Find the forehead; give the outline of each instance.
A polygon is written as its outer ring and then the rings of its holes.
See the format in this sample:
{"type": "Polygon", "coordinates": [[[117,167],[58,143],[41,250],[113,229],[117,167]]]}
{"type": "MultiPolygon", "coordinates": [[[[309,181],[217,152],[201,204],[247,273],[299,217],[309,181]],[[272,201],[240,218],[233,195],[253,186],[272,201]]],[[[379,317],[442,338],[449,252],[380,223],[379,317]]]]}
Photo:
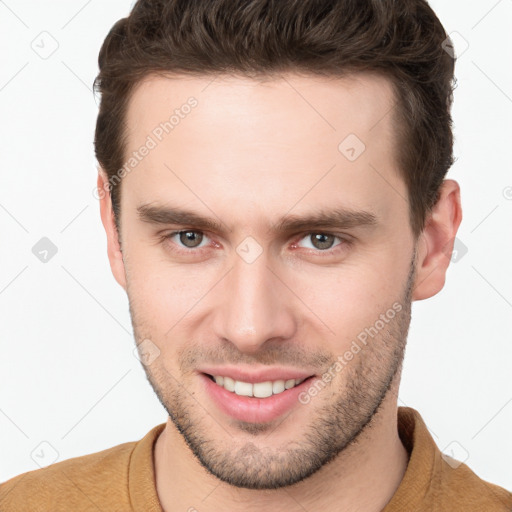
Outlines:
{"type": "Polygon", "coordinates": [[[152,131],[156,120],[168,120],[175,110],[179,110],[192,98],[196,98],[199,108],[194,109],[193,116],[198,122],[189,127],[196,131],[200,128],[207,130],[213,127],[236,129],[243,125],[245,138],[265,134],[284,140],[298,135],[302,140],[305,135],[310,135],[313,142],[325,134],[337,132],[337,138],[346,133],[354,133],[370,142],[371,136],[379,138],[384,134],[391,136],[392,115],[388,115],[395,102],[391,82],[385,77],[373,71],[348,75],[344,77],[322,77],[310,75],[286,74],[259,80],[230,75],[208,75],[197,77],[178,75],[165,77],[150,75],[136,86],[130,99],[126,121],[129,141],[152,131]],[[263,124],[266,130],[261,130],[263,124]]]}
{"type": "Polygon", "coordinates": [[[204,204],[224,202],[218,208],[255,206],[266,204],[270,209],[279,204],[285,209],[300,201],[302,205],[339,202],[338,206],[373,206],[383,214],[393,206],[389,203],[407,195],[405,186],[398,174],[395,161],[393,115],[395,100],[391,83],[384,77],[374,73],[359,74],[335,78],[289,74],[263,81],[227,75],[192,77],[188,76],[148,77],[137,86],[130,100],[126,117],[127,160],[145,146],[150,148],[123,180],[123,194],[137,202],[194,202],[205,212],[204,204]]]}

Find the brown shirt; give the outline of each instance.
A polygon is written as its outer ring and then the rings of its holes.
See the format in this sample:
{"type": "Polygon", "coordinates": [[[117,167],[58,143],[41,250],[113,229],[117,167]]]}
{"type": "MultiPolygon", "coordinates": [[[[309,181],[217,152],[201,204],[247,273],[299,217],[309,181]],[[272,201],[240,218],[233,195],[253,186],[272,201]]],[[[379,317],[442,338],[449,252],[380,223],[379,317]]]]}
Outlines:
{"type": "MultiPolygon", "coordinates": [[[[95,453],[62,461],[46,467],[19,475],[0,485],[0,512],[83,512],[87,511],[118,512],[162,512],[156,491],[153,458],[154,443],[165,426],[165,422],[155,427],[139,441],[126,443],[95,453]]],[[[465,465],[443,456],[427,429],[419,413],[412,408],[398,407],[398,426],[400,437],[410,456],[409,462],[403,480],[389,503],[382,512],[512,512],[512,493],[479,478],[465,465]]]]}

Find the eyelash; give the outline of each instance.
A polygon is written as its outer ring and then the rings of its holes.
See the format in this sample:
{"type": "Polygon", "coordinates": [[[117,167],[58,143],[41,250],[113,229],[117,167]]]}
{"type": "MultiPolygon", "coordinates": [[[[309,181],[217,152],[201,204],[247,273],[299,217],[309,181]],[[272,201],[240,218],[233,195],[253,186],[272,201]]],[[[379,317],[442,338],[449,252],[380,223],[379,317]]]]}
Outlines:
{"type": "MultiPolygon", "coordinates": [[[[329,236],[333,236],[341,242],[329,249],[322,250],[314,249],[308,249],[308,251],[312,251],[320,256],[324,255],[329,256],[337,252],[337,248],[351,245],[351,240],[332,233],[319,231],[309,232],[301,234],[301,238],[297,240],[299,242],[308,236],[315,234],[320,234],[329,236]]],[[[163,236],[163,241],[170,241],[175,236],[180,234],[189,232],[198,233],[208,236],[203,231],[191,229],[182,229],[178,231],[174,231],[163,236]]],[[[188,254],[201,252],[207,247],[200,247],[198,248],[187,248],[189,249],[179,248],[176,252],[183,254],[188,254]]],[[[294,242],[294,246],[298,242],[294,242]]]]}

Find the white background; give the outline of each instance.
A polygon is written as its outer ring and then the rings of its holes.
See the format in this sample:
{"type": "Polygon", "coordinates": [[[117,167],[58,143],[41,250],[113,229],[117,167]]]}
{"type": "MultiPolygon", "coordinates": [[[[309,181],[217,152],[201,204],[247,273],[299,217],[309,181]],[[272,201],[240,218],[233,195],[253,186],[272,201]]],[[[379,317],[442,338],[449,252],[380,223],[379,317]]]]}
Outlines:
{"type": "MultiPolygon", "coordinates": [[[[127,298],[110,273],[97,200],[92,195],[97,173],[92,144],[98,106],[90,88],[96,75],[98,49],[113,23],[130,12],[130,0],[50,0],[0,0],[1,65],[0,70],[1,145],[0,218],[0,482],[38,467],[34,453],[46,453],[39,464],[53,463],[54,448],[60,461],[142,438],[152,427],[166,420],[166,413],[155,396],[135,355],[127,298]],[[59,250],[47,264],[36,259],[31,248],[43,237],[48,237],[59,250]],[[56,51],[45,60],[34,51],[44,38],[46,52],[58,43],[56,51]]],[[[453,41],[459,54],[454,111],[457,161],[447,176],[460,181],[464,215],[458,237],[468,251],[450,267],[445,288],[438,296],[414,305],[399,404],[419,409],[440,448],[462,459],[483,479],[512,490],[512,395],[511,372],[512,340],[512,176],[510,158],[512,106],[512,0],[449,0],[430,1],[448,33],[458,32],[453,41]]]]}

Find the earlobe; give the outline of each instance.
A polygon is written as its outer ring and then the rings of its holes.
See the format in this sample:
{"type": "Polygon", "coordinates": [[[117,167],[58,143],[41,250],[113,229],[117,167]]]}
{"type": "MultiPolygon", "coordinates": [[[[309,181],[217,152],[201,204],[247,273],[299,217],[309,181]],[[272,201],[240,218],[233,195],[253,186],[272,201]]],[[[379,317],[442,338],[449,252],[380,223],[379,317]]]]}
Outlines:
{"type": "Polygon", "coordinates": [[[450,262],[456,235],[462,219],[462,210],[460,200],[460,188],[457,182],[453,180],[445,180],[441,187],[439,198],[428,217],[424,229],[419,238],[418,243],[416,267],[416,276],[413,293],[413,300],[422,300],[432,297],[442,289],[445,283],[446,273],[450,262]]]}
{"type": "Polygon", "coordinates": [[[111,269],[116,280],[126,291],[126,277],[122,251],[119,238],[119,234],[115,223],[115,219],[111,201],[110,186],[105,172],[99,167],[97,183],[101,219],[107,236],[107,251],[111,269]]]}

